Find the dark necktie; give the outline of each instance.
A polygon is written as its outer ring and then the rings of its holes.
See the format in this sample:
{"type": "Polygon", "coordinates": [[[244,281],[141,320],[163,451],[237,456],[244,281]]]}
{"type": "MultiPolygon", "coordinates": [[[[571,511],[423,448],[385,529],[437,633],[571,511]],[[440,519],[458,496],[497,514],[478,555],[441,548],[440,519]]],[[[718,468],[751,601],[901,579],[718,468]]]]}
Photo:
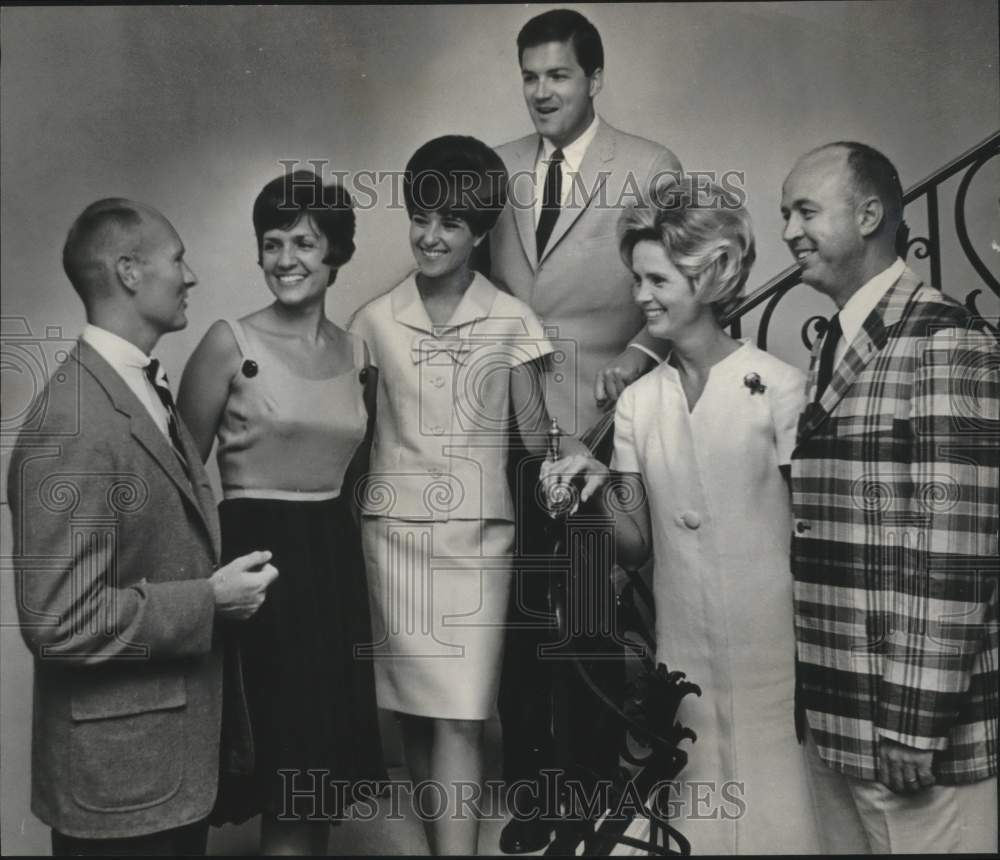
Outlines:
{"type": "Polygon", "coordinates": [[[564,157],[562,149],[555,149],[549,161],[545,181],[541,211],[536,228],[536,243],[538,260],[541,258],[559,215],[561,206],[562,164],[564,157]]]}
{"type": "Polygon", "coordinates": [[[820,353],[815,400],[819,402],[831,380],[834,366],[834,359],[837,345],[842,335],[842,330],[839,318],[839,312],[829,320],[820,353]]]}
{"type": "Polygon", "coordinates": [[[149,363],[143,370],[151,383],[167,413],[168,432],[176,453],[184,461],[183,449],[178,432],[176,411],[174,402],[165,372],[160,377],[158,373],[160,365],[157,359],[151,358],[149,363]]]}

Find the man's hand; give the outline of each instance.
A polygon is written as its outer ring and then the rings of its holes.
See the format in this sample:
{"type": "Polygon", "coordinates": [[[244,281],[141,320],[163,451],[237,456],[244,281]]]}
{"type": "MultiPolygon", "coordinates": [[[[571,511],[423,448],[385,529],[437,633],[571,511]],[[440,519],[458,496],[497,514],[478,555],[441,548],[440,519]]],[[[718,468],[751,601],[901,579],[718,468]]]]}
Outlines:
{"type": "Polygon", "coordinates": [[[936,780],[932,772],[933,751],[914,748],[882,737],[879,742],[879,781],[898,794],[915,794],[935,784],[936,780]]]}
{"type": "Polygon", "coordinates": [[[648,355],[638,348],[627,347],[620,355],[597,373],[594,386],[594,394],[597,404],[602,407],[615,403],[626,387],[656,366],[656,362],[648,355]]]}
{"type": "Polygon", "coordinates": [[[278,570],[268,563],[273,555],[270,551],[255,551],[232,561],[227,565],[215,571],[209,580],[215,596],[216,612],[223,617],[244,620],[252,616],[264,602],[267,588],[278,575],[278,570]]]}

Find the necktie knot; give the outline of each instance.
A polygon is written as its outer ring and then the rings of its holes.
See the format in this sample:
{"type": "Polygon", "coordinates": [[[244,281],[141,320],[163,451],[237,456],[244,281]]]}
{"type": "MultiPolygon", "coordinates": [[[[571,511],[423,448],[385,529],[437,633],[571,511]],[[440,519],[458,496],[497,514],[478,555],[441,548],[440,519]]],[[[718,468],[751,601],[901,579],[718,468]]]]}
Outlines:
{"type": "Polygon", "coordinates": [[[144,369],[145,374],[151,383],[155,386],[157,385],[157,378],[160,365],[158,359],[151,358],[144,369]]]}

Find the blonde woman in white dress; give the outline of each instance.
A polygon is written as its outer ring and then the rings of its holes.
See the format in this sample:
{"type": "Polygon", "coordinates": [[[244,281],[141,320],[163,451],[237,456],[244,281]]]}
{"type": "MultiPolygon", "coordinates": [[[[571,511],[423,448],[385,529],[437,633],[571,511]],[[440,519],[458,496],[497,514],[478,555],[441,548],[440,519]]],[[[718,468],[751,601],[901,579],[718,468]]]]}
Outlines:
{"type": "MultiPolygon", "coordinates": [[[[718,321],[737,300],[755,256],[749,214],[721,188],[680,186],[660,192],[622,214],[619,226],[621,254],[635,275],[634,298],[646,315],[649,332],[672,342],[672,352],[665,362],[626,389],[617,404],[612,472],[639,492],[642,503],[625,512],[612,503],[620,564],[637,568],[653,553],[657,661],[686,673],[704,692],[684,699],[677,718],[698,733],[671,799],[674,826],[691,842],[692,853],[817,853],[815,827],[802,752],[794,727],[794,648],[789,547],[792,522],[786,477],[805,385],[801,371],[725,332],[718,321]]],[[[608,469],[596,460],[577,456],[554,463],[542,473],[557,484],[583,477],[582,499],[610,490],[608,469]]],[[[629,835],[648,836],[648,821],[634,822],[629,835]]]]}

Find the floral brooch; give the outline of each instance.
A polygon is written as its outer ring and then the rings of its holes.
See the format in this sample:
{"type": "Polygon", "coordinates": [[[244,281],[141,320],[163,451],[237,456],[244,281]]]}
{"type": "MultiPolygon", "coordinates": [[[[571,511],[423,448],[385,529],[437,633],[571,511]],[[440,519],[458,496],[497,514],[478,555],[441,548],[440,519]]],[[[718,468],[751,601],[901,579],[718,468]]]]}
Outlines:
{"type": "Polygon", "coordinates": [[[754,371],[745,375],[743,381],[744,385],[750,390],[751,395],[758,393],[763,394],[766,390],[766,385],[762,383],[760,375],[754,371]]]}

